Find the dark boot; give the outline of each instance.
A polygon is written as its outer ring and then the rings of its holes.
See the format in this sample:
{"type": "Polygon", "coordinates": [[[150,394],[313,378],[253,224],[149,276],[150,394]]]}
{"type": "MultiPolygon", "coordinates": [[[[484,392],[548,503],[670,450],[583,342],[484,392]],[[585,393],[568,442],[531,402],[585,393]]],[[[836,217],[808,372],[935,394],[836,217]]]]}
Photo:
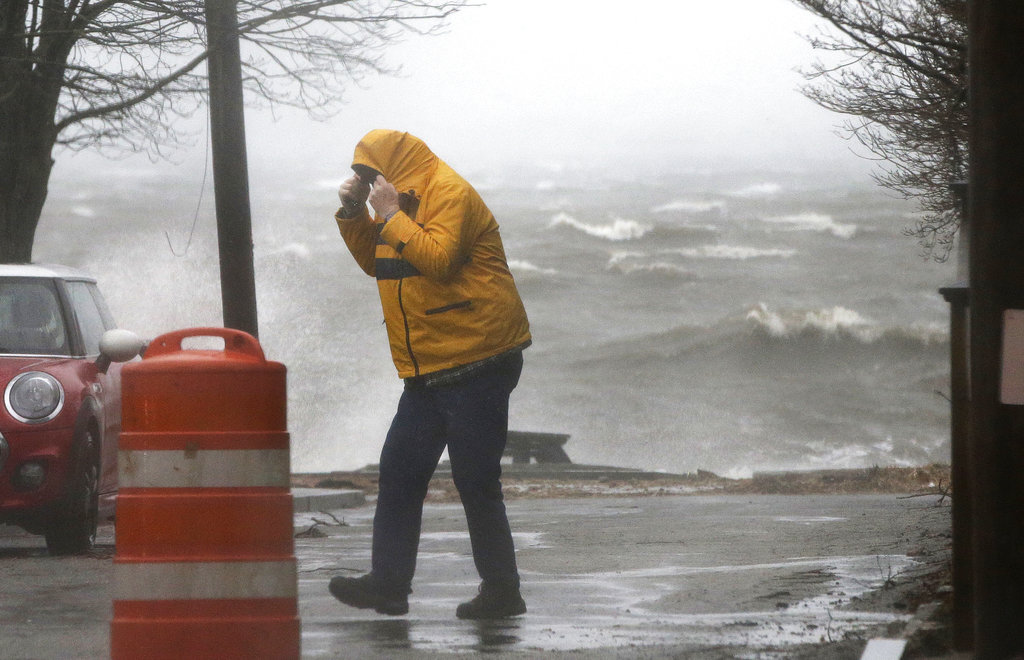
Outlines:
{"type": "Polygon", "coordinates": [[[339,576],[331,579],[329,585],[329,591],[336,599],[345,604],[362,609],[373,609],[378,613],[390,615],[403,615],[409,612],[408,597],[409,589],[388,588],[380,584],[371,573],[357,578],[343,577],[339,576]]]}
{"type": "Polygon", "coordinates": [[[506,618],[525,614],[527,610],[526,605],[520,593],[518,585],[512,584],[490,583],[482,583],[477,596],[471,600],[461,604],[457,607],[456,616],[461,619],[493,619],[506,618]]]}

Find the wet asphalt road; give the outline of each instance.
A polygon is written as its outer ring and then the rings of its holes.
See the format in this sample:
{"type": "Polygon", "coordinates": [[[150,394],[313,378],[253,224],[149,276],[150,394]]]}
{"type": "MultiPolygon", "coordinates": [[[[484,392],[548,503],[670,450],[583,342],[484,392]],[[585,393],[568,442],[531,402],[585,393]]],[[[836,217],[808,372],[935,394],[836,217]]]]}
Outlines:
{"type": "MultiPolygon", "coordinates": [[[[296,529],[307,529],[316,521],[321,536],[296,538],[303,658],[418,658],[482,652],[501,657],[769,657],[794,645],[868,634],[877,625],[905,621],[909,615],[861,611],[856,597],[922,569],[921,546],[949,529],[949,507],[936,507],[934,500],[863,495],[855,496],[686,496],[515,500],[508,505],[529,613],[506,622],[463,622],[454,617],[456,604],[473,596],[478,586],[460,505],[428,504],[408,616],[389,617],[340,605],[326,591],[332,575],[356,575],[368,569],[372,504],[331,512],[343,525],[323,513],[296,514],[296,529]]],[[[113,529],[105,527],[93,557],[49,558],[40,540],[0,528],[0,647],[4,658],[108,657],[113,529]]]]}

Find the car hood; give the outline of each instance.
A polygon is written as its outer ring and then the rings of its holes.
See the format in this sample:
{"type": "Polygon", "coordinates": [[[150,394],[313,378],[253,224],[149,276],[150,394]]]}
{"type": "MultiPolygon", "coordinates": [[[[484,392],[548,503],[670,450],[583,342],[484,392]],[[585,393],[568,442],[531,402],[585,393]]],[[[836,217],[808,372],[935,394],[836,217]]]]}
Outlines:
{"type": "Polygon", "coordinates": [[[59,358],[40,356],[8,356],[0,355],[0,385],[4,385],[17,374],[29,371],[60,371],[65,365],[81,360],[70,358],[59,358]]]}

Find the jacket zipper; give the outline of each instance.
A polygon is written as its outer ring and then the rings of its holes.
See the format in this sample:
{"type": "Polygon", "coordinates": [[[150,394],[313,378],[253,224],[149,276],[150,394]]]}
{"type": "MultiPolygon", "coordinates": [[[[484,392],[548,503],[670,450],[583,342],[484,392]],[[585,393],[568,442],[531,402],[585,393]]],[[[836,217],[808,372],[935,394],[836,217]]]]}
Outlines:
{"type": "Polygon", "coordinates": [[[419,370],[418,363],[412,350],[409,324],[408,317],[404,308],[402,297],[402,289],[405,278],[399,279],[398,292],[398,302],[403,318],[405,333],[406,347],[414,368],[414,375],[419,377],[419,370]]]}

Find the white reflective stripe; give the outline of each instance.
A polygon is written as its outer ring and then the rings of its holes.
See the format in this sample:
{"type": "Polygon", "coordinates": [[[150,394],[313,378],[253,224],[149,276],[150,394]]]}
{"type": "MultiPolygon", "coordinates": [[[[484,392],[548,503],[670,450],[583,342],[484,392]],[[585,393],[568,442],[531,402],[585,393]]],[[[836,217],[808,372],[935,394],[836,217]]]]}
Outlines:
{"type": "Polygon", "coordinates": [[[229,487],[288,487],[290,483],[289,449],[254,449],[243,450],[120,450],[118,457],[119,488],[229,487]]]}
{"type": "Polygon", "coordinates": [[[114,563],[114,600],[224,599],[265,598],[297,598],[297,576],[296,563],[293,559],[285,561],[247,562],[162,562],[114,563]]]}

